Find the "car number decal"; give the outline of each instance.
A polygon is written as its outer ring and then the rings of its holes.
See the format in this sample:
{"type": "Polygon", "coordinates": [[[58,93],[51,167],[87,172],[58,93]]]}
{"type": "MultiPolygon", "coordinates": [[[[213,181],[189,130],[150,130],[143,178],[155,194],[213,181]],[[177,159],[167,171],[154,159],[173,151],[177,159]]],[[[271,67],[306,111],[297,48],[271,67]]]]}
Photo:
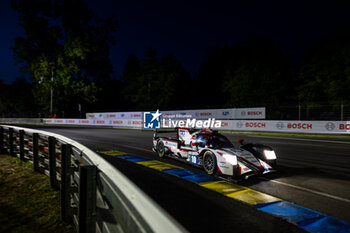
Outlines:
{"type": "Polygon", "coordinates": [[[193,155],[191,155],[190,158],[190,162],[194,164],[197,164],[198,162],[197,156],[193,155]]]}

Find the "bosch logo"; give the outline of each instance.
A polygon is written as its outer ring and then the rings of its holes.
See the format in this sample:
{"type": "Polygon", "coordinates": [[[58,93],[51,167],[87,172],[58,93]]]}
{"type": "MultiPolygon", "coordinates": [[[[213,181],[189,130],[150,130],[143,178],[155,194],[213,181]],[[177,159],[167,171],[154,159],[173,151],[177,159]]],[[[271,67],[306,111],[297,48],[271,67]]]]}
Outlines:
{"type": "Polygon", "coordinates": [[[197,112],[194,114],[197,116],[199,116],[199,113],[197,112]]]}
{"type": "Polygon", "coordinates": [[[279,129],[283,129],[284,127],[284,123],[282,122],[278,122],[276,125],[277,128],[279,129]]]}
{"type": "Polygon", "coordinates": [[[339,124],[339,129],[342,130],[350,130],[350,124],[339,124]]]}
{"type": "Polygon", "coordinates": [[[266,126],[266,124],[261,122],[247,122],[245,125],[245,127],[250,128],[248,127],[257,128],[265,128],[266,126]]]}
{"type": "Polygon", "coordinates": [[[242,128],[243,124],[242,122],[237,122],[236,126],[238,127],[236,128],[242,128]]]}
{"type": "Polygon", "coordinates": [[[262,112],[260,111],[256,111],[254,112],[248,112],[248,115],[258,115],[256,116],[261,115],[262,115],[262,112]]]}
{"type": "Polygon", "coordinates": [[[224,111],[223,113],[222,111],[222,115],[226,116],[230,114],[229,113],[228,111],[224,111]]]}
{"type": "Polygon", "coordinates": [[[335,128],[335,124],[331,122],[328,122],[325,126],[325,128],[329,131],[333,131],[335,128]]]}
{"type": "Polygon", "coordinates": [[[243,110],[241,113],[242,116],[245,116],[246,114],[245,110],[244,112],[243,110]]]}

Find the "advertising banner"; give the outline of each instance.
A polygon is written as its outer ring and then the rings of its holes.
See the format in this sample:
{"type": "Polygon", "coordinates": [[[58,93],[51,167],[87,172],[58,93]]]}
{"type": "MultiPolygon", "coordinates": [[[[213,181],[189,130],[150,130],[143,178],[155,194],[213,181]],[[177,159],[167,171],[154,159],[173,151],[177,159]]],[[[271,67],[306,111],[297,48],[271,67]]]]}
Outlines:
{"type": "Polygon", "coordinates": [[[87,119],[142,119],[142,112],[110,112],[106,113],[87,113],[86,116],[87,119]]]}
{"type": "Polygon", "coordinates": [[[142,120],[136,119],[117,119],[113,120],[107,119],[61,119],[57,118],[59,119],[43,119],[44,124],[51,125],[67,125],[96,126],[106,126],[117,127],[138,128],[142,128],[142,120]]]}
{"type": "MultiPolygon", "coordinates": [[[[163,111],[159,111],[162,113],[162,117],[169,119],[169,118],[174,119],[186,119],[190,118],[203,119],[213,118],[220,119],[265,119],[266,115],[265,107],[258,108],[242,108],[220,109],[209,109],[187,110],[163,111]]],[[[141,112],[107,112],[105,113],[87,113],[86,116],[87,119],[142,119],[143,113],[141,112]]]]}
{"type": "MultiPolygon", "coordinates": [[[[218,119],[214,121],[213,118],[208,120],[208,126],[203,125],[203,127],[207,127],[219,130],[226,130],[248,132],[272,132],[295,133],[333,134],[350,134],[350,121],[283,121],[261,120],[219,120],[221,124],[217,124],[218,119]]],[[[112,120],[106,119],[61,119],[43,119],[44,124],[53,125],[78,125],[101,126],[132,128],[143,128],[143,121],[140,119],[116,119],[112,120]]],[[[169,127],[170,119],[163,118],[165,119],[161,122],[163,127],[169,127]]],[[[175,119],[170,122],[177,122],[182,121],[181,119],[175,119]]],[[[194,120],[189,120],[189,121],[194,125],[194,120]]],[[[175,126],[179,128],[179,125],[175,126]]]]}
{"type": "Polygon", "coordinates": [[[259,108],[242,108],[220,109],[208,109],[190,110],[162,111],[162,117],[170,119],[186,119],[190,118],[203,119],[215,118],[216,119],[265,119],[266,115],[266,110],[264,106],[259,108]]]}
{"type": "Polygon", "coordinates": [[[350,121],[265,121],[231,120],[222,120],[222,127],[217,129],[222,130],[247,131],[275,132],[294,133],[307,133],[336,134],[346,134],[350,133],[350,121]]]}

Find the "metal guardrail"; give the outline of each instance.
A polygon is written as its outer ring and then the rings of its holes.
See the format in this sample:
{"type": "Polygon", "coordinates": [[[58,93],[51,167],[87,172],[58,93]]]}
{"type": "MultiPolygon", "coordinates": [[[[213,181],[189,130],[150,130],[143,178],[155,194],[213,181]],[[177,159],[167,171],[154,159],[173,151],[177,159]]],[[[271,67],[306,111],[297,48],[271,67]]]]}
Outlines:
{"type": "Polygon", "coordinates": [[[61,208],[61,220],[73,220],[78,232],[90,233],[101,232],[184,232],[187,231],[162,209],[141,190],[120,172],[97,154],[86,147],[70,139],[60,135],[43,131],[12,126],[0,125],[0,152],[6,152],[15,157],[31,162],[35,171],[43,173],[50,177],[50,186],[60,190],[61,208]]]}

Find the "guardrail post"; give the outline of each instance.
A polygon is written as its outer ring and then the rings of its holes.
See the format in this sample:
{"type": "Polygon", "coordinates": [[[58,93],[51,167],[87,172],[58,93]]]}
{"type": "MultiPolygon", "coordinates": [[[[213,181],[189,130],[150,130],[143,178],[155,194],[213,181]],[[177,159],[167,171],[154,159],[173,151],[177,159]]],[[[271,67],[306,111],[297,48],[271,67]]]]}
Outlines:
{"type": "Polygon", "coordinates": [[[33,161],[33,167],[35,172],[38,172],[39,170],[39,151],[38,144],[39,134],[37,133],[33,133],[32,138],[32,145],[33,159],[32,157],[33,161]]]}
{"type": "Polygon", "coordinates": [[[71,204],[70,200],[71,184],[71,145],[67,144],[62,144],[61,147],[61,190],[60,194],[61,198],[61,219],[65,221],[67,221],[71,216],[71,209],[70,211],[71,204]]]}
{"type": "Polygon", "coordinates": [[[96,166],[80,166],[80,174],[79,197],[79,207],[78,211],[79,223],[79,233],[96,233],[96,176],[97,170],[96,166]]]}
{"type": "Polygon", "coordinates": [[[3,134],[4,132],[3,127],[0,127],[0,153],[4,153],[4,138],[3,134]]]}
{"type": "Polygon", "coordinates": [[[55,141],[56,141],[54,137],[50,136],[48,139],[48,146],[49,164],[49,173],[50,183],[51,187],[58,189],[60,187],[57,185],[56,168],[56,145],[55,141]]]}
{"type": "Polygon", "coordinates": [[[24,158],[24,130],[20,130],[19,133],[19,148],[20,160],[22,160],[23,162],[24,158]]]}
{"type": "Polygon", "coordinates": [[[13,128],[9,128],[9,137],[8,142],[9,146],[8,144],[9,152],[10,156],[14,156],[14,151],[13,136],[13,128]]]}

